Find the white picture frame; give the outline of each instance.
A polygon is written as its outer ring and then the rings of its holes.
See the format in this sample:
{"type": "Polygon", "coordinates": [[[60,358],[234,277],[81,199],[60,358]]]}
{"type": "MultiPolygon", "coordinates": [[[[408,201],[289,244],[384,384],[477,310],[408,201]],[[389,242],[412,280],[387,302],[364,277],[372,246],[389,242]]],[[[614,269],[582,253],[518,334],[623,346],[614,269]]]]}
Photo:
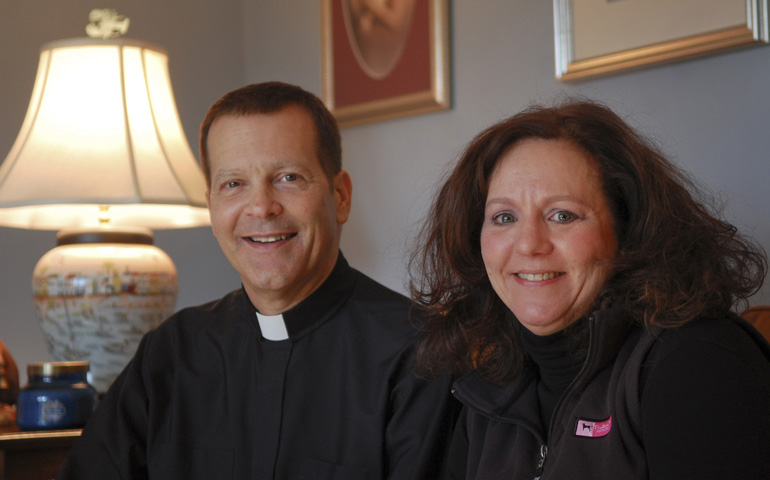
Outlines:
{"type": "Polygon", "coordinates": [[[577,80],[600,75],[605,75],[742,47],[765,44],[770,41],[768,30],[768,0],[553,0],[554,12],[556,79],[563,81],[577,80]]]}

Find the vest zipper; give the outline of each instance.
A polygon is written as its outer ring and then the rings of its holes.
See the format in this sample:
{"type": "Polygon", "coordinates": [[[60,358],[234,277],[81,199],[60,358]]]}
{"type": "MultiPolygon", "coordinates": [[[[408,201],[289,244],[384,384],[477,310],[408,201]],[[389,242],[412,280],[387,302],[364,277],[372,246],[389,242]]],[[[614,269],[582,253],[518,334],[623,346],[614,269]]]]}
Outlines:
{"type": "MultiPolygon", "coordinates": [[[[578,373],[564,392],[558,401],[556,405],[548,427],[547,438],[551,440],[552,436],[551,433],[553,429],[555,420],[558,412],[565,398],[570,391],[572,387],[577,381],[587,367],[588,360],[593,342],[593,336],[595,328],[592,328],[595,318],[595,314],[591,314],[588,319],[589,331],[590,332],[588,350],[586,357],[578,373]]],[[[540,449],[540,454],[541,458],[538,462],[536,470],[536,476],[533,480],[539,480],[543,473],[544,467],[548,452],[548,447],[546,443],[542,443],[540,449]]]]}
{"type": "Polygon", "coordinates": [[[548,448],[546,444],[542,444],[540,448],[540,455],[541,457],[537,465],[536,474],[535,480],[539,480],[543,472],[544,466],[547,456],[548,452],[548,448]]]}

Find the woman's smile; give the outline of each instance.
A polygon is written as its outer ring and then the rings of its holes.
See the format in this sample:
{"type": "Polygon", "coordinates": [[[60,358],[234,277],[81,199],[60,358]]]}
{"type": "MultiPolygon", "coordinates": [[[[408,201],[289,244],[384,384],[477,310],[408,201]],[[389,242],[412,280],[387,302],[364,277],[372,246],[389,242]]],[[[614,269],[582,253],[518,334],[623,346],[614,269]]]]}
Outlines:
{"type": "Polygon", "coordinates": [[[515,276],[523,280],[531,282],[541,282],[546,280],[550,280],[564,275],[564,272],[550,272],[548,273],[535,273],[537,274],[529,273],[516,273],[515,276]]]}

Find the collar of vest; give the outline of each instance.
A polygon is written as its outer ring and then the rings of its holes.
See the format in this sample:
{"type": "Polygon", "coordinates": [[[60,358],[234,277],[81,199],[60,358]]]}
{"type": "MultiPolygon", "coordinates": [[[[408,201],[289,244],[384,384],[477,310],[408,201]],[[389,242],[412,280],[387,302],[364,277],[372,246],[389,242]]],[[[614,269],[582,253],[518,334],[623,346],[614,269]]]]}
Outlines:
{"type": "MultiPolygon", "coordinates": [[[[497,385],[487,382],[475,371],[460,378],[453,383],[453,394],[465,405],[483,415],[496,420],[522,424],[538,430],[539,421],[536,410],[530,406],[537,404],[536,382],[537,374],[534,367],[530,362],[526,362],[522,371],[513,381],[505,385],[497,385]]],[[[594,312],[587,323],[590,334],[588,352],[580,372],[570,388],[579,388],[580,383],[593,377],[596,372],[604,368],[613,361],[633,326],[619,310],[610,309],[594,312]]]]}

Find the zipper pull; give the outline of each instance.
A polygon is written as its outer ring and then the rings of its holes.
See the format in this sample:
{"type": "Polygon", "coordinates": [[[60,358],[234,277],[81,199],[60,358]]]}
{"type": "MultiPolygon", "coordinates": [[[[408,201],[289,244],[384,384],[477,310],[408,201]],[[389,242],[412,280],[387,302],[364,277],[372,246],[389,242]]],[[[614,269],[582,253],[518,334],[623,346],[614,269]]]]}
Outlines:
{"type": "Polygon", "coordinates": [[[539,480],[543,472],[544,466],[548,452],[548,447],[544,443],[540,448],[540,459],[538,462],[536,472],[536,476],[533,480],[539,480]]]}

